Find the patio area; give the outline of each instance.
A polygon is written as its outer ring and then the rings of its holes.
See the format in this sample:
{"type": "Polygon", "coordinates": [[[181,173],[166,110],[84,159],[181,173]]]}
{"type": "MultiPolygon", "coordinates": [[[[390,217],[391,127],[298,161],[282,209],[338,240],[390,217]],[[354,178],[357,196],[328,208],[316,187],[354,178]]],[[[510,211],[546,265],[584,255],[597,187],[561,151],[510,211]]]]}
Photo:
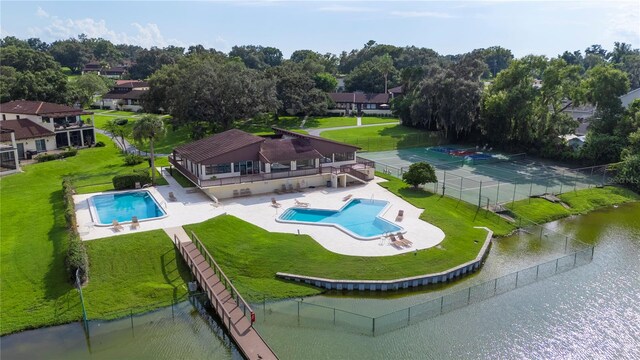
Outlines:
{"type": "Polygon", "coordinates": [[[267,231],[309,235],[328,250],[339,254],[357,256],[388,256],[411,252],[436,246],[444,239],[445,235],[440,229],[418,218],[423,210],[415,207],[375,183],[384,180],[377,178],[365,185],[353,186],[345,188],[326,188],[304,189],[304,191],[277,195],[267,194],[243,198],[227,199],[216,206],[211,199],[198,190],[182,188],[163,168],[162,173],[170,185],[147,188],[166,212],[168,216],[161,219],[141,222],[137,230],[124,223],[122,230],[117,231],[110,227],[99,227],[94,225],[89,209],[88,198],[96,194],[74,195],[80,234],[83,240],[90,240],[135,232],[167,228],[196,223],[224,214],[229,214],[261,227],[267,231]],[[389,206],[379,216],[405,228],[404,237],[413,243],[411,247],[396,248],[387,238],[371,240],[359,240],[334,227],[302,224],[280,223],[275,220],[287,209],[295,206],[296,200],[308,203],[310,208],[337,210],[347,203],[342,199],[348,195],[354,198],[382,200],[389,201],[389,206]],[[395,221],[399,210],[404,210],[404,216],[400,222],[395,221]],[[272,196],[281,206],[276,208],[271,205],[272,196]],[[176,201],[170,201],[170,191],[175,195],[176,201]]]}

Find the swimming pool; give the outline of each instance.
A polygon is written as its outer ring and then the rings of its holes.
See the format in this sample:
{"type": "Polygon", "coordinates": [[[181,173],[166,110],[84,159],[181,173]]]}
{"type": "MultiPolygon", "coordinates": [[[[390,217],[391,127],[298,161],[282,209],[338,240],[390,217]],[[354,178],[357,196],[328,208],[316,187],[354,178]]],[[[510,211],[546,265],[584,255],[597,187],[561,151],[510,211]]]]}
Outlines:
{"type": "Polygon", "coordinates": [[[112,225],[113,220],[123,223],[131,222],[133,216],[137,216],[139,221],[155,219],[167,216],[165,212],[148,190],[142,190],[140,191],[135,191],[96,195],[88,199],[92,218],[97,226],[108,226],[112,225]]]}
{"type": "Polygon", "coordinates": [[[359,199],[353,199],[339,210],[312,209],[298,208],[289,208],[276,220],[280,222],[309,224],[316,225],[333,226],[345,232],[351,236],[359,239],[366,240],[376,239],[387,233],[391,233],[404,232],[403,228],[390,222],[380,217],[379,214],[390,204],[386,201],[381,200],[359,199]]]}

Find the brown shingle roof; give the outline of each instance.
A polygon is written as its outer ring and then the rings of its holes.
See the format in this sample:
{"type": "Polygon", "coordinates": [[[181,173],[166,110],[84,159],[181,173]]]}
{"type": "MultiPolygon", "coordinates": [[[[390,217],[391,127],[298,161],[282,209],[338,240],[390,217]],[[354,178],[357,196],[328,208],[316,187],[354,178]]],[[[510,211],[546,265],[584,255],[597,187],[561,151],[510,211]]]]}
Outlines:
{"type": "Polygon", "coordinates": [[[275,133],[285,135],[296,138],[307,139],[313,147],[321,153],[327,155],[332,153],[345,152],[351,152],[359,150],[361,148],[356,146],[340,142],[335,141],[320,137],[311,135],[298,133],[291,131],[275,127],[272,127],[275,133]]]}
{"type": "Polygon", "coordinates": [[[264,138],[236,129],[231,129],[197,141],[177,147],[173,150],[183,157],[199,164],[208,159],[207,163],[216,163],[215,158],[235,151],[247,146],[263,142],[264,138]]]}
{"type": "MultiPolygon", "coordinates": [[[[14,132],[16,140],[28,139],[33,138],[51,136],[55,134],[55,133],[43,127],[28,119],[18,119],[16,120],[8,120],[0,121],[0,128],[3,130],[10,130],[14,132]]],[[[0,135],[1,141],[11,141],[10,134],[4,131],[0,135]]]]}
{"type": "Polygon", "coordinates": [[[140,99],[140,97],[144,94],[148,92],[148,90],[133,90],[125,92],[119,91],[111,91],[103,96],[102,98],[105,99],[140,99]]]}
{"type": "Polygon", "coordinates": [[[306,160],[320,158],[324,157],[311,145],[309,140],[305,139],[296,138],[292,139],[268,139],[263,142],[260,149],[260,155],[261,161],[268,163],[297,160],[306,160]]]}
{"type": "Polygon", "coordinates": [[[117,80],[116,82],[116,86],[114,87],[123,88],[132,88],[145,87],[149,87],[149,85],[147,82],[139,80],[117,80]]]}
{"type": "Polygon", "coordinates": [[[32,101],[19,100],[15,101],[12,101],[0,104],[0,112],[5,113],[20,114],[37,115],[41,116],[45,115],[50,116],[66,116],[92,114],[91,112],[86,112],[81,109],[77,109],[69,106],[46,102],[38,101],[32,101]]]}
{"type": "Polygon", "coordinates": [[[369,94],[356,92],[357,93],[328,93],[329,97],[336,103],[360,103],[383,104],[387,104],[390,98],[389,94],[379,93],[373,93],[369,94]]]}

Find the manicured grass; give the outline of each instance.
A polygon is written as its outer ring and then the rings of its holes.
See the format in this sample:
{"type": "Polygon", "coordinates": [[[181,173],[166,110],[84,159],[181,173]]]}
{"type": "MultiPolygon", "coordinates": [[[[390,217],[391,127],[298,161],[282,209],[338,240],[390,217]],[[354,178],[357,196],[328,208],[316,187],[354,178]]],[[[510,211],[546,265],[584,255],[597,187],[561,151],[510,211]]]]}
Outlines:
{"type": "Polygon", "coordinates": [[[173,169],[171,173],[171,176],[184,188],[196,187],[194,186],[196,185],[192,182],[181,173],[175,169],[173,169]]]}
{"type": "Polygon", "coordinates": [[[382,185],[415,205],[426,209],[421,218],[441,228],[446,234],[445,240],[437,247],[403,255],[379,257],[364,257],[340,255],[326,250],[309,236],[269,232],[232,216],[222,216],[197,224],[184,226],[187,231],[194,231],[213,255],[242,294],[250,301],[257,301],[265,298],[281,298],[317,294],[319,289],[275,279],[275,272],[286,272],[311,276],[342,279],[391,279],[442,271],[476,258],[486,236],[486,230],[472,228],[476,226],[486,226],[494,230],[497,235],[504,235],[513,230],[513,226],[492,213],[477,211],[475,207],[463,202],[421,191],[409,189],[399,180],[392,179],[382,185]]]}
{"type": "Polygon", "coordinates": [[[397,118],[389,117],[362,117],[361,121],[363,125],[381,124],[397,122],[401,121],[397,118]]]}
{"type": "Polygon", "coordinates": [[[395,125],[386,125],[338,130],[330,130],[321,133],[321,136],[333,140],[352,144],[361,147],[363,151],[381,151],[401,148],[421,146],[430,146],[440,144],[440,139],[438,133],[425,131],[400,125],[395,125]]]}
{"type": "Polygon", "coordinates": [[[129,314],[129,308],[136,307],[139,312],[148,310],[150,305],[156,307],[167,305],[184,298],[188,292],[186,284],[191,278],[188,269],[165,232],[161,230],[149,231],[112,237],[85,242],[91,265],[89,284],[82,290],[89,319],[109,319],[129,314]]]}
{"type": "Polygon", "coordinates": [[[349,126],[353,126],[357,125],[357,121],[355,117],[317,117],[319,118],[309,117],[305,123],[305,128],[328,128],[349,126]]]}
{"type": "MultiPolygon", "coordinates": [[[[0,178],[0,214],[2,233],[0,244],[0,278],[2,310],[2,320],[0,324],[0,335],[34,327],[53,325],[78,320],[81,313],[78,294],[69,284],[64,266],[64,259],[67,248],[67,237],[61,185],[63,176],[72,176],[78,185],[94,185],[78,188],[78,192],[93,191],[102,186],[101,190],[112,189],[111,180],[114,175],[131,172],[135,168],[147,168],[146,162],[135,167],[124,166],[121,157],[110,140],[98,133],[98,140],[104,141],[107,146],[80,150],[76,156],[61,160],[23,166],[24,172],[0,178]]],[[[119,302],[118,292],[111,292],[106,301],[119,302]]]]}
{"type": "Polygon", "coordinates": [[[272,126],[274,126],[285,129],[299,129],[302,119],[295,116],[279,116],[278,121],[271,120],[271,117],[262,119],[252,119],[245,121],[235,123],[234,127],[239,129],[256,135],[273,134],[272,126]]]}
{"type": "Polygon", "coordinates": [[[563,202],[567,204],[571,208],[567,209],[560,204],[550,202],[544,199],[536,198],[520,200],[506,206],[516,217],[525,220],[529,220],[538,223],[543,223],[555,220],[572,215],[583,214],[594,210],[598,208],[623,203],[640,200],[640,196],[629,190],[624,188],[612,186],[608,186],[603,188],[595,188],[575,191],[562,194],[558,196],[563,202]]]}

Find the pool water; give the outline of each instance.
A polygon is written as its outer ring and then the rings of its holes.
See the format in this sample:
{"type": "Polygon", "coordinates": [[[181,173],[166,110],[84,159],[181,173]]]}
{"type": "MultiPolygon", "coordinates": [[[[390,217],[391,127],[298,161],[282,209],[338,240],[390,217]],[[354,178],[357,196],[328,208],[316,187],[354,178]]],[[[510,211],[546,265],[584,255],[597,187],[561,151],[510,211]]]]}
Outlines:
{"type": "Polygon", "coordinates": [[[121,223],[131,221],[133,216],[137,216],[138,220],[157,218],[166,216],[165,212],[158,204],[149,191],[144,190],[142,191],[128,192],[98,195],[91,197],[89,201],[94,219],[98,225],[111,225],[114,219],[121,223]]]}
{"type": "Polygon", "coordinates": [[[375,239],[386,233],[393,233],[402,232],[403,228],[392,223],[378,216],[387,206],[389,202],[381,200],[359,199],[353,199],[339,210],[310,209],[300,208],[292,208],[288,209],[279,217],[278,221],[282,222],[301,223],[305,223],[317,225],[332,225],[359,239],[375,239]]]}

